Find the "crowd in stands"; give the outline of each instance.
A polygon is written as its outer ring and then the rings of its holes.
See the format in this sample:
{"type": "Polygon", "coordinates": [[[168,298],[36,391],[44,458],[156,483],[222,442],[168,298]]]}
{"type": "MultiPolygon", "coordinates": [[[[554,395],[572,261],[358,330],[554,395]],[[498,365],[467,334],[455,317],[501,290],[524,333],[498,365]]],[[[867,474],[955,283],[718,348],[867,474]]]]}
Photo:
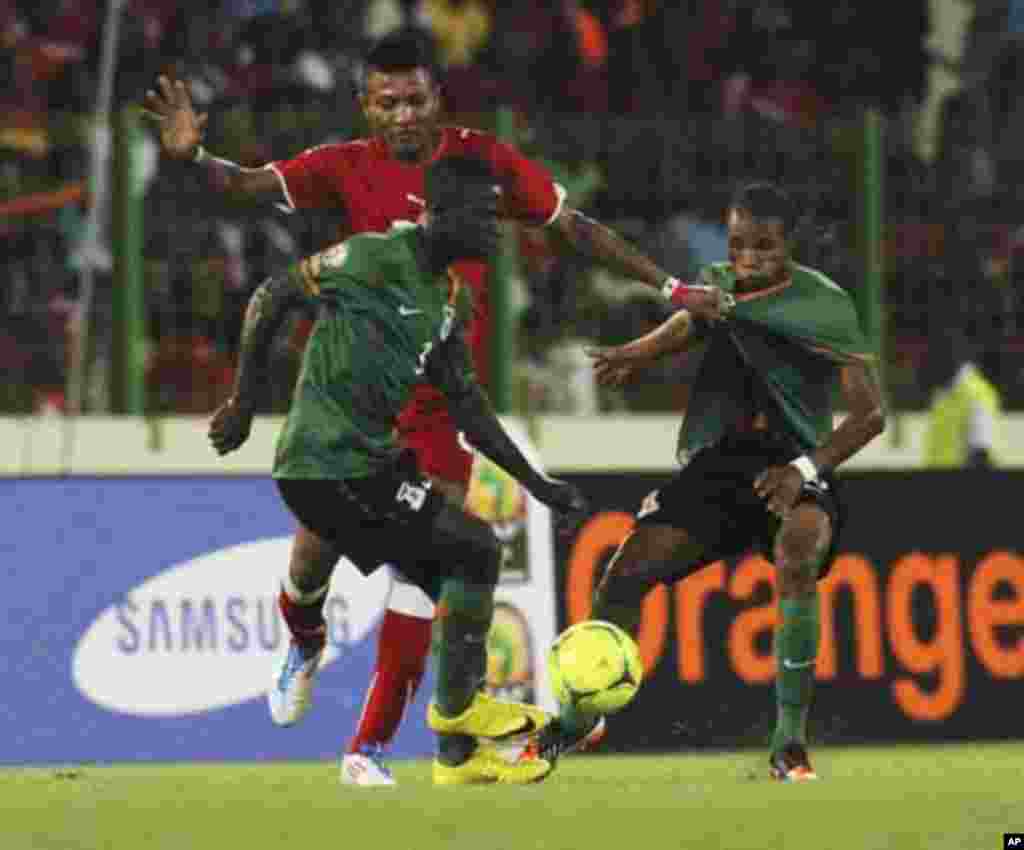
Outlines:
{"type": "MultiPolygon", "coordinates": [[[[857,221],[859,117],[868,105],[887,117],[887,343],[894,396],[911,407],[926,404],[928,336],[944,321],[960,322],[986,352],[989,371],[1014,406],[1024,344],[1016,258],[1024,241],[1017,177],[1024,126],[1023,0],[978,0],[959,19],[926,0],[903,0],[886,8],[850,0],[516,0],[226,0],[204,4],[124,0],[114,105],[137,104],[160,71],[187,79],[199,108],[210,111],[209,148],[249,165],[291,155],[312,144],[355,137],[363,131],[351,81],[360,53],[371,39],[400,28],[419,30],[444,70],[446,107],[455,121],[490,127],[498,103],[516,115],[516,143],[551,166],[576,205],[592,210],[680,275],[724,254],[722,210],[738,179],[771,178],[789,185],[805,211],[801,256],[853,290],[861,285],[857,221]]],[[[0,413],[62,408],[69,355],[76,333],[90,114],[95,106],[106,4],[95,0],[0,0],[0,238],[5,246],[0,304],[0,413]]],[[[160,161],[151,142],[146,149],[145,254],[148,407],[153,412],[206,413],[226,394],[244,305],[254,285],[295,255],[323,245],[332,229],[327,217],[231,209],[210,196],[186,166],[160,161]]],[[[682,402],[670,375],[686,363],[667,363],[664,374],[623,395],[599,395],[585,379],[580,341],[616,342],[647,328],[658,314],[649,294],[551,250],[541,232],[520,233],[519,403],[530,410],[586,413],[605,408],[676,409],[682,402]]],[[[111,276],[100,274],[91,313],[91,359],[98,367],[87,407],[102,412],[110,403],[102,376],[110,358],[111,276]]],[[[280,341],[268,411],[285,410],[307,317],[299,316],[280,341]]]]}

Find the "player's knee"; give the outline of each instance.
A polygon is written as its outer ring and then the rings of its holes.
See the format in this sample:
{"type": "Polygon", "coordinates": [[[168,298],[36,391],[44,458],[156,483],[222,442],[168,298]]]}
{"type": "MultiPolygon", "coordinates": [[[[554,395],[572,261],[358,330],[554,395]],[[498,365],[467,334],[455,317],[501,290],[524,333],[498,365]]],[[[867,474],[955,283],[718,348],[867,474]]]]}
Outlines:
{"type": "Polygon", "coordinates": [[[477,585],[495,586],[498,582],[502,556],[501,545],[490,525],[482,520],[467,514],[451,505],[447,505],[438,516],[435,528],[441,541],[439,554],[448,562],[448,573],[477,585]]]}
{"type": "Polygon", "coordinates": [[[327,583],[340,556],[335,546],[302,526],[293,539],[290,561],[289,572],[298,589],[304,592],[312,592],[327,583]]]}
{"type": "Polygon", "coordinates": [[[776,554],[787,564],[798,564],[806,562],[812,558],[819,545],[819,539],[820,535],[817,530],[804,525],[794,525],[783,528],[780,532],[776,544],[776,554]]]}
{"type": "Polygon", "coordinates": [[[479,565],[480,581],[490,586],[496,586],[499,579],[502,560],[502,552],[501,545],[492,529],[488,525],[486,540],[482,542],[479,552],[479,565]]]}

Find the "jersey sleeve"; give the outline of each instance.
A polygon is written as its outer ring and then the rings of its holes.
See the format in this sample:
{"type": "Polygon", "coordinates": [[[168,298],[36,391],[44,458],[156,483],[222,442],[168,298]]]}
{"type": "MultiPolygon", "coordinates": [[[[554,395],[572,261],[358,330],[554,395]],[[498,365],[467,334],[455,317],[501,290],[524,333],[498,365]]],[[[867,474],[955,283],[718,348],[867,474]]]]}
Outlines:
{"type": "Polygon", "coordinates": [[[335,180],[338,173],[347,166],[339,145],[321,145],[306,150],[291,159],[275,161],[264,166],[278,176],[289,210],[319,208],[339,205],[335,187],[335,180]]]}
{"type": "Polygon", "coordinates": [[[314,297],[373,279],[373,271],[379,261],[374,242],[364,237],[355,236],[313,255],[305,262],[311,282],[309,294],[314,297]]]}
{"type": "Polygon", "coordinates": [[[525,156],[515,148],[495,139],[492,151],[492,161],[501,180],[504,192],[503,215],[534,225],[547,225],[554,221],[562,210],[566,195],[565,189],[555,181],[546,168],[525,156]]]}

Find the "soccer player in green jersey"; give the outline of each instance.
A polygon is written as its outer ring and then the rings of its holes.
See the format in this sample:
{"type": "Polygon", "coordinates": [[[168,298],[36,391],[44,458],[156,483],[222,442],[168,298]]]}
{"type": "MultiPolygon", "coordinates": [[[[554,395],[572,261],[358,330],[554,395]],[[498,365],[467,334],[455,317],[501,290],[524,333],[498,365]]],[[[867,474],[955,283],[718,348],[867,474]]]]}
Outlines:
{"type": "MultiPolygon", "coordinates": [[[[278,442],[273,473],[283,500],[302,525],[338,547],[360,570],[369,574],[383,562],[394,564],[437,603],[440,638],[437,685],[427,723],[440,737],[433,778],[437,785],[537,781],[552,769],[548,761],[508,763],[491,744],[476,741],[524,734],[543,728],[551,718],[537,707],[491,699],[480,690],[486,667],[486,646],[500,561],[500,546],[490,526],[445,498],[396,440],[395,420],[416,385],[427,380],[443,391],[454,419],[477,448],[521,481],[536,498],[564,515],[586,509],[578,491],[535,470],[502,428],[475,377],[461,329],[470,316],[470,292],[448,270],[453,261],[489,257],[497,246],[498,187],[487,162],[467,156],[448,156],[430,165],[426,177],[427,212],[422,225],[399,221],[385,234],[361,234],[311,257],[256,289],[246,313],[234,395],[215,415],[209,436],[220,454],[237,449],[247,437],[269,343],[287,311],[300,298],[314,299],[320,314],[306,350],[292,405],[278,442]]],[[[324,575],[308,560],[294,559],[287,580],[299,600],[325,593],[333,564],[324,575]]],[[[324,628],[318,609],[296,605],[283,609],[292,633],[300,636],[324,628]]],[[[307,660],[296,643],[281,677],[309,675],[307,660]]],[[[286,684],[275,689],[283,699],[302,691],[286,684]]]]}
{"type": "MultiPolygon", "coordinates": [[[[593,616],[635,630],[643,597],[656,583],[677,581],[714,561],[758,548],[776,567],[781,623],[775,635],[777,722],[771,743],[770,768],[774,778],[792,781],[816,778],[807,753],[806,727],[819,637],[817,580],[830,563],[843,519],[832,471],[883,431],[885,419],[879,388],[851,298],[822,273],[795,263],[790,256],[794,213],[787,195],[769,183],[742,187],[728,210],[729,260],[702,269],[701,282],[732,295],[733,307],[718,321],[699,320],[682,309],[649,334],[621,346],[592,352],[599,381],[613,385],[627,379],[634,370],[703,338],[707,344],[680,433],[679,460],[684,466],[668,484],[648,495],[638,510],[635,531],[621,544],[595,594],[593,616]],[[832,397],[838,386],[848,415],[833,429],[832,397]]],[[[600,719],[564,714],[541,733],[536,751],[550,762],[559,756],[559,743],[586,733],[600,719]]]]}

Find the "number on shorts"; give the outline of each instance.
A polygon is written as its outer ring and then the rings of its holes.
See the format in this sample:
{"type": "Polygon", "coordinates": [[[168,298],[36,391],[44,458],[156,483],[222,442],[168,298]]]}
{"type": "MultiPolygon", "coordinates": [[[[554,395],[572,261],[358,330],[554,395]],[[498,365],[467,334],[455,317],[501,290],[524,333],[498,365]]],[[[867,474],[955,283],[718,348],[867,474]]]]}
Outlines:
{"type": "Polygon", "coordinates": [[[406,503],[414,511],[418,511],[422,508],[424,504],[431,486],[431,482],[427,481],[420,485],[411,484],[407,482],[402,482],[396,496],[396,501],[406,503]]]}

